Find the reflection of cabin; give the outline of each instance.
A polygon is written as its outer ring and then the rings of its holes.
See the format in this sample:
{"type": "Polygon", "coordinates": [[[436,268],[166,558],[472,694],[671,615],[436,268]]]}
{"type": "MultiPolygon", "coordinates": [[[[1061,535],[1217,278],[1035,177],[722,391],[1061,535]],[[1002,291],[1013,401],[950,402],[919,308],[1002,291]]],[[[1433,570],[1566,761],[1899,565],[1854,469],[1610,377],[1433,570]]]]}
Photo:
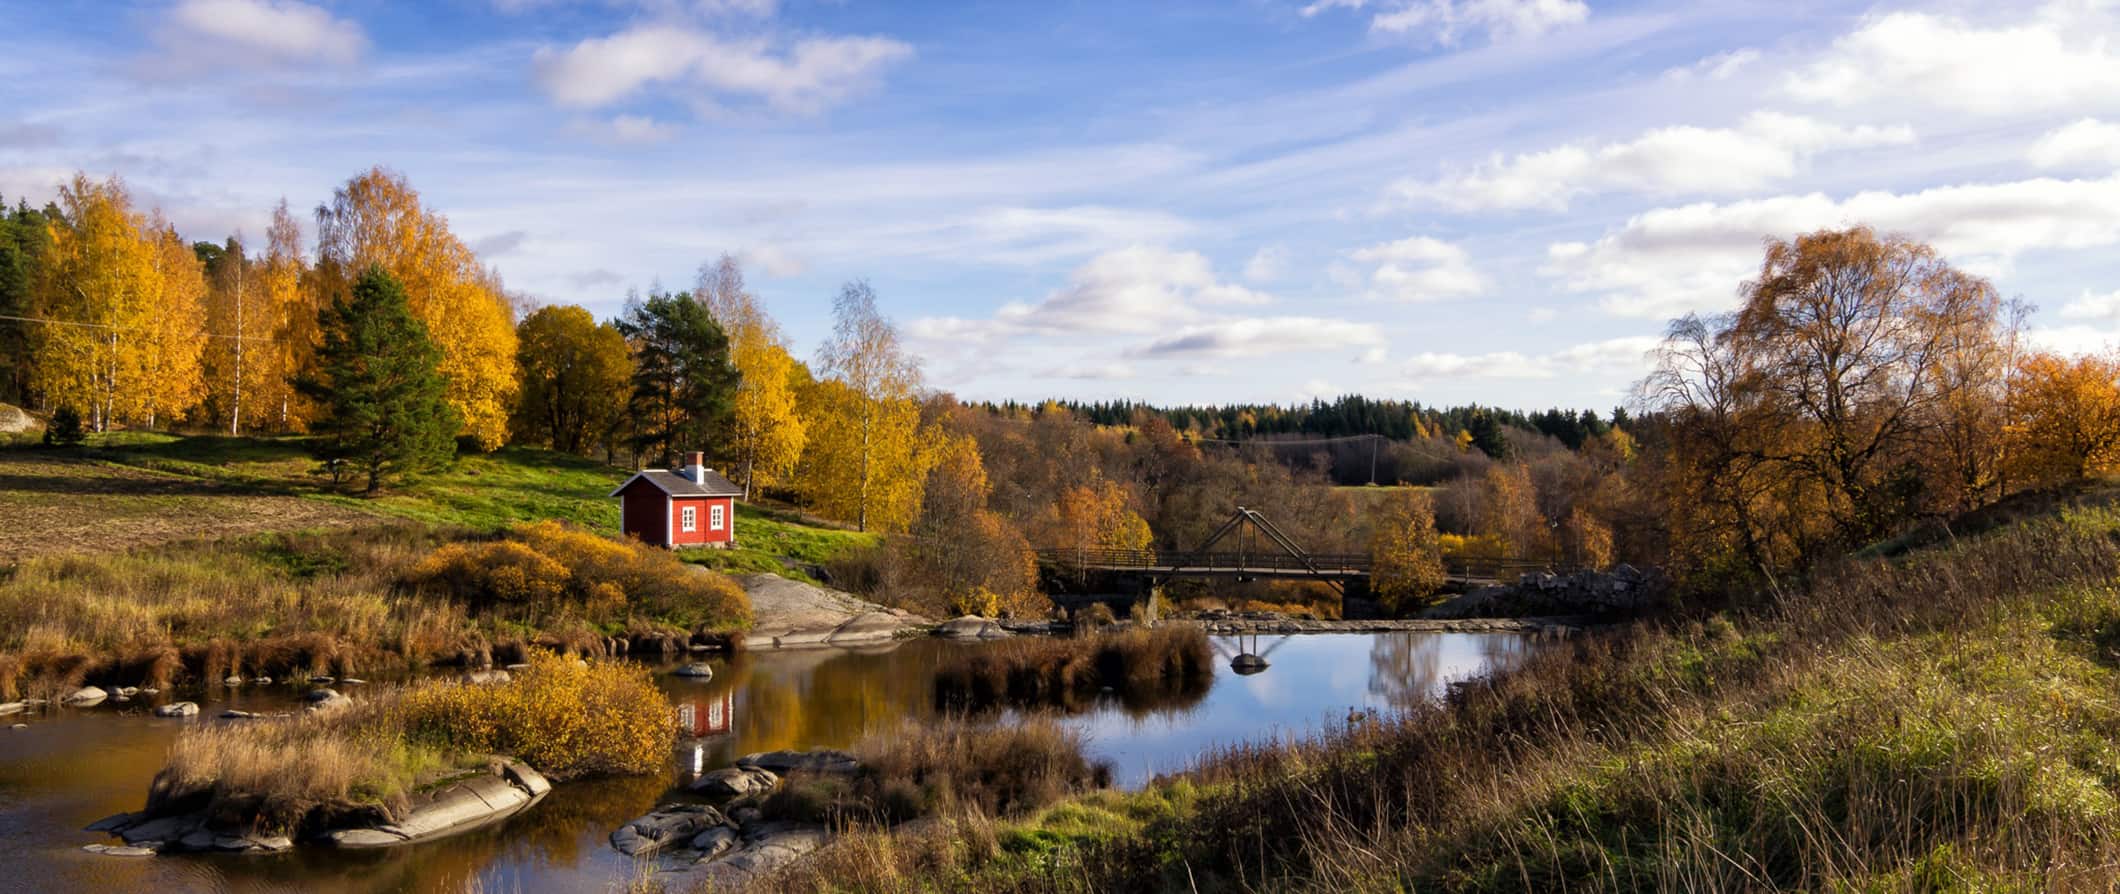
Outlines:
{"type": "Polygon", "coordinates": [[[648,544],[670,547],[727,547],[734,544],[735,500],[743,492],[720,474],[703,466],[703,453],[689,453],[687,466],[677,471],[654,469],[639,471],[609,495],[621,499],[622,534],[648,544]]]}
{"type": "Polygon", "coordinates": [[[677,706],[677,718],[680,731],[692,738],[703,738],[725,734],[730,731],[733,712],[733,702],[732,691],[725,690],[717,696],[700,695],[679,698],[677,706]]]}

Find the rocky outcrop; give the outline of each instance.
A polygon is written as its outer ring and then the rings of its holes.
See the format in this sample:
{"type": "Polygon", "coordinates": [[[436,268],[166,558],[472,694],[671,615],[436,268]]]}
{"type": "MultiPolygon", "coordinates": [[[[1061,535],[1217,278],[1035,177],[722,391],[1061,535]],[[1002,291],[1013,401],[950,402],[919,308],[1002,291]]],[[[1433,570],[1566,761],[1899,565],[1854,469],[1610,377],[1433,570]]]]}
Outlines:
{"type": "Polygon", "coordinates": [[[1565,575],[1546,573],[1526,574],[1515,584],[1484,587],[1448,601],[1423,613],[1423,618],[1442,619],[1553,616],[1579,616],[1595,618],[1614,618],[1638,615],[1660,606],[1668,593],[1668,582],[1660,574],[1623,564],[1605,572],[1584,571],[1565,575]]]}
{"type": "Polygon", "coordinates": [[[796,581],[765,572],[738,577],[753,605],[752,630],[744,637],[743,645],[749,649],[852,645],[888,641],[913,628],[927,625],[926,619],[859,599],[848,593],[796,581]]]}
{"type": "Polygon", "coordinates": [[[814,773],[851,773],[859,769],[860,763],[851,753],[830,749],[814,749],[806,751],[787,750],[748,754],[736,759],[736,767],[744,769],[761,769],[783,777],[795,771],[814,773]]]}
{"type": "Polygon", "coordinates": [[[716,808],[701,804],[680,804],[664,806],[619,828],[609,836],[613,848],[628,856],[639,857],[652,855],[670,848],[686,847],[712,829],[724,828],[733,830],[734,824],[716,808]]]}
{"type": "Polygon", "coordinates": [[[513,760],[503,765],[498,774],[482,774],[461,779],[414,795],[412,806],[399,821],[366,828],[337,830],[324,834],[323,839],[342,848],[367,848],[384,847],[442,838],[498,822],[532,806],[550,791],[550,783],[534,769],[513,760]]]}
{"type": "Polygon", "coordinates": [[[759,767],[736,766],[710,771],[688,785],[689,790],[702,795],[715,798],[731,799],[766,794],[779,784],[779,776],[772,771],[759,767]]]}
{"type": "Polygon", "coordinates": [[[991,619],[967,615],[938,624],[934,630],[935,635],[947,638],[964,640],[1004,638],[1012,635],[999,622],[991,619]]]}
{"type": "Polygon", "coordinates": [[[655,881],[665,890],[720,890],[737,888],[789,863],[825,844],[830,832],[821,825],[760,821],[755,810],[738,810],[727,816],[709,805],[668,805],[626,824],[610,836],[614,850],[636,858],[651,858],[658,871],[655,881]]]}
{"type": "Polygon", "coordinates": [[[125,843],[122,847],[110,845],[88,845],[85,849],[106,855],[129,856],[167,852],[198,851],[241,853],[267,853],[284,851],[293,848],[293,842],[287,835],[214,829],[203,814],[188,814],[154,817],[144,813],[126,813],[107,818],[87,827],[87,831],[105,832],[119,836],[125,843]]]}

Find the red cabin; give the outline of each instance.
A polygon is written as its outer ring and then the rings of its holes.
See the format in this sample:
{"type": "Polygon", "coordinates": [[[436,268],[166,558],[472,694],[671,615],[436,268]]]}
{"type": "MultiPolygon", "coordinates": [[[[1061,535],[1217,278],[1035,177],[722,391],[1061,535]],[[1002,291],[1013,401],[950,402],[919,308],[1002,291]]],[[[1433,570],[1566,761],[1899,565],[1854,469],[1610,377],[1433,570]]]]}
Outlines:
{"type": "Polygon", "coordinates": [[[609,495],[621,500],[622,533],[646,543],[672,548],[687,547],[726,548],[735,542],[735,500],[742,491],[717,472],[703,466],[703,453],[689,453],[687,466],[677,471],[655,469],[639,471],[609,495]]]}

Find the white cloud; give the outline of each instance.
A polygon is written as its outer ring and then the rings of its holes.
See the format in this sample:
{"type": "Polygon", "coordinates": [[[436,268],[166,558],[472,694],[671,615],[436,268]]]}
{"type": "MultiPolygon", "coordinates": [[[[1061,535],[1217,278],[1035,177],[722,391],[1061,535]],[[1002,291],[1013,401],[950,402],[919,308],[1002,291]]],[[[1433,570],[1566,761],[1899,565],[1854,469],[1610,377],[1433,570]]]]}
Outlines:
{"type": "Polygon", "coordinates": [[[2063,306],[2060,311],[2060,316],[2065,319],[2097,321],[2120,327],[2120,290],[2101,295],[2086,291],[2077,299],[2063,306]]]}
{"type": "Polygon", "coordinates": [[[2090,325],[2068,325],[2064,326],[2035,328],[2027,332],[2027,338],[2036,348],[2065,355],[2093,354],[2112,352],[2120,349],[2120,334],[2110,328],[2090,325]]]}
{"type": "Polygon", "coordinates": [[[1697,79],[1716,81],[1728,80],[1760,59],[1762,54],[1754,48],[1741,48],[1735,50],[1708,56],[1691,65],[1672,69],[1665,72],[1666,79],[1682,82],[1697,79]]]}
{"type": "Polygon", "coordinates": [[[1425,352],[1411,357],[1401,365],[1400,372],[1413,380],[1447,378],[1499,379],[1547,379],[1563,376],[1635,377],[1646,373],[1649,367],[1648,354],[1656,348],[1660,340],[1654,336],[1629,336],[1577,345],[1543,355],[1528,355],[1514,350],[1473,355],[1443,352],[1425,352]]]}
{"type": "Polygon", "coordinates": [[[1376,265],[1366,280],[1372,299],[1402,302],[1421,302],[1476,295],[1486,291],[1489,281],[1472,266],[1468,253],[1461,246],[1429,237],[1417,236],[1354,250],[1347,255],[1353,260],[1376,265]]]}
{"type": "Polygon", "coordinates": [[[871,86],[885,69],[912,56],[912,47],[890,38],[873,36],[835,36],[803,38],[782,50],[759,38],[726,39],[706,31],[676,25],[656,24],[636,27],[602,38],[589,38],[564,51],[546,47],[534,54],[538,80],[550,98],[563,105],[594,108],[613,104],[652,84],[675,84],[732,96],[757,98],[782,111],[817,111],[871,86]]]}
{"type": "Polygon", "coordinates": [[[1813,155],[1832,150],[1906,144],[1915,139],[1909,127],[1842,126],[1805,117],[1756,111],[1735,128],[1666,127],[1648,131],[1633,140],[1600,145],[1572,144],[1506,158],[1498,156],[1470,171],[1433,181],[1400,181],[1392,190],[1403,200],[1432,201],[1459,210],[1542,208],[1560,210],[1576,197],[1593,193],[1638,192],[1656,195],[1745,193],[1800,175],[1813,155]]]}
{"type": "Polygon", "coordinates": [[[2093,118],[2085,118],[2044,134],[2028,151],[2027,158],[2035,165],[2042,168],[2078,167],[2083,168],[2120,169],[2120,124],[2103,122],[2093,118]]]}
{"type": "Polygon", "coordinates": [[[171,9],[158,39],[168,54],[165,62],[175,68],[187,70],[230,65],[270,66],[315,62],[340,65],[356,62],[368,47],[368,40],[360,24],[336,17],[325,9],[295,0],[182,0],[171,9]]]}
{"type": "Polygon", "coordinates": [[[1288,253],[1285,248],[1277,245],[1272,245],[1259,248],[1246,263],[1243,273],[1245,279],[1255,283],[1262,283],[1276,279],[1282,274],[1287,263],[1288,253]]]}
{"type": "Polygon", "coordinates": [[[1201,319],[1205,305],[1256,305],[1270,302],[1270,296],[1219,280],[1205,257],[1197,253],[1145,246],[1135,246],[1098,255],[1072,273],[1067,284],[1036,304],[1010,304],[997,312],[996,321],[1017,329],[1049,333],[1150,333],[1164,331],[1171,325],[1201,319]]]}
{"type": "Polygon", "coordinates": [[[2084,249],[2120,244],[2120,175],[2103,179],[2064,180],[2048,178],[1990,184],[1939,187],[1912,193],[1865,192],[1837,201],[1818,193],[1717,204],[1705,203],[1653,210],[1633,217],[1592,244],[1568,242],[1549,245],[1546,272],[1560,278],[1570,291],[1602,294],[1602,308],[1625,316],[1668,317],[1692,310],[1718,310],[1733,305],[1739,283],[1758,268],[1763,240],[1861,223],[1928,242],[1961,268],[1988,276],[2007,270],[2019,254],[2032,250],[2084,249]]]}
{"type": "Polygon", "coordinates": [[[681,128],[673,123],[660,121],[647,116],[621,114],[606,120],[582,121],[573,126],[576,132],[599,142],[622,145],[641,145],[665,142],[675,138],[681,133],[681,128]]]}
{"type": "Polygon", "coordinates": [[[1821,58],[1786,77],[1783,88],[1804,100],[1843,106],[1877,103],[1898,106],[1911,102],[1976,114],[2013,115],[2031,111],[2082,108],[2086,103],[2110,107],[2120,101],[2120,53],[2099,26],[2096,5],[2057,3],[2044,7],[2031,21],[1996,27],[1976,25],[1955,17],[1916,12],[1897,12],[1869,18],[1861,27],[1837,40],[1821,58]]]}
{"type": "Polygon", "coordinates": [[[1093,362],[1060,366],[1042,370],[1039,375],[1046,378],[1063,378],[1067,379],[1104,381],[1132,379],[1137,374],[1132,367],[1122,362],[1095,363],[1093,362]]]}
{"type": "MultiPolygon", "coordinates": [[[[1496,40],[1535,36],[1556,27],[1581,23],[1587,19],[1590,7],[1580,0],[1381,0],[1375,4],[1369,27],[1372,32],[1402,35],[1418,35],[1445,45],[1456,43],[1466,33],[1483,33],[1496,40]]],[[[1362,10],[1371,6],[1369,0],[1314,0],[1299,12],[1306,19],[1333,9],[1362,10]]]]}
{"type": "Polygon", "coordinates": [[[1183,327],[1171,335],[1157,339],[1133,351],[1136,356],[1199,355],[1230,358],[1296,351],[1353,349],[1381,345],[1383,338],[1380,329],[1372,324],[1308,316],[1227,319],[1183,327]]]}

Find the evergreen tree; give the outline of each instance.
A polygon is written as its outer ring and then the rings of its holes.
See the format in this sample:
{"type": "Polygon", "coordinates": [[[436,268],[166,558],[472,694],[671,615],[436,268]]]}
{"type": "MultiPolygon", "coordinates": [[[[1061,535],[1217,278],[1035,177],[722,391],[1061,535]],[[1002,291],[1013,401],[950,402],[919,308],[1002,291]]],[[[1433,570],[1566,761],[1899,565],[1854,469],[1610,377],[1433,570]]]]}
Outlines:
{"type": "Polygon", "coordinates": [[[371,265],[355,282],[351,290],[320,311],[316,375],[299,381],[298,388],[324,410],[310,428],[317,436],[313,450],[333,472],[335,482],[350,468],[367,473],[366,495],[378,494],[384,475],[414,472],[437,466],[450,458],[462,422],[446,399],[446,384],[438,370],[443,355],[411,312],[403,286],[379,266],[371,265]]]}
{"type": "Polygon", "coordinates": [[[639,429],[633,439],[635,453],[668,459],[681,450],[698,449],[721,454],[739,374],[731,362],[727,337],[706,306],[684,292],[672,294],[650,294],[645,301],[630,301],[618,328],[634,346],[635,364],[629,408],[639,429]]]}

